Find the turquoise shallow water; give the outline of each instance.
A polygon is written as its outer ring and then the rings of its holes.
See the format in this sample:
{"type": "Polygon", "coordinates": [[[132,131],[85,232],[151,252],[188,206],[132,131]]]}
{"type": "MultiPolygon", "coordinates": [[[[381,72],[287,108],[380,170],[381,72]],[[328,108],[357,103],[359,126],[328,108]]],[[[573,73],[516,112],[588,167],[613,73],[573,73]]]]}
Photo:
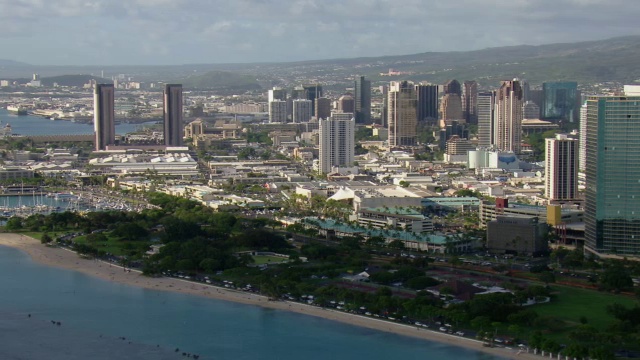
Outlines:
{"type": "Polygon", "coordinates": [[[16,354],[29,350],[28,359],[84,359],[89,352],[94,359],[159,359],[182,358],[181,351],[200,354],[200,359],[428,359],[497,359],[489,355],[436,343],[351,326],[309,316],[186,295],[149,290],[112,283],[72,271],[42,266],[31,261],[30,257],[19,250],[0,246],[0,342],[12,346],[0,346],[0,359],[18,358],[16,354]],[[60,321],[63,326],[50,325],[51,320],[60,321]],[[180,348],[180,354],[174,353],[175,347],[180,348]]]}

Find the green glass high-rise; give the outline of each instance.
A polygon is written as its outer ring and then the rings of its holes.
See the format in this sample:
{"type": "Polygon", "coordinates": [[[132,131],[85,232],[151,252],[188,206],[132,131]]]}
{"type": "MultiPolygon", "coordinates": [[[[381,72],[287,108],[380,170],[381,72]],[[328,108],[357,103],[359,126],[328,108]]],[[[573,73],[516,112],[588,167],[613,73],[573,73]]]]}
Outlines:
{"type": "Polygon", "coordinates": [[[541,112],[542,118],[546,120],[567,121],[572,122],[578,120],[580,101],[576,82],[545,82],[543,85],[543,99],[541,112]]]}
{"type": "Polygon", "coordinates": [[[629,97],[625,96],[592,96],[587,99],[586,130],[586,187],[585,220],[585,245],[587,250],[599,254],[616,254],[624,256],[640,256],[640,96],[629,97]]]}

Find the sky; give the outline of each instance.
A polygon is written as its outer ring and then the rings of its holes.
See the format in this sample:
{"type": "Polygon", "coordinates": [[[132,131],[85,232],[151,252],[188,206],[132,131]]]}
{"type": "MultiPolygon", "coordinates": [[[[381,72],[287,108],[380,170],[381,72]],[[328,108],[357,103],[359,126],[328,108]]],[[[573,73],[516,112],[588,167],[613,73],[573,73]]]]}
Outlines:
{"type": "Polygon", "coordinates": [[[640,1],[636,0],[0,0],[0,58],[42,65],[141,65],[254,62],[278,62],[320,59],[409,54],[431,51],[462,51],[525,44],[532,45],[605,39],[616,36],[639,35],[640,1]]]}

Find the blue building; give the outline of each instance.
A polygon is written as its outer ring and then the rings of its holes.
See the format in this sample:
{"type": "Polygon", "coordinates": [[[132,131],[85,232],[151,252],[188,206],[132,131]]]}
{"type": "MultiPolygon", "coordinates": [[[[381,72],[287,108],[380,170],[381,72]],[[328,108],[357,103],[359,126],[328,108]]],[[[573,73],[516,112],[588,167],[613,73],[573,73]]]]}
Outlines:
{"type": "Polygon", "coordinates": [[[577,89],[577,82],[545,82],[543,85],[543,97],[541,113],[541,118],[545,120],[565,121],[572,122],[577,121],[579,117],[580,101],[580,94],[577,89]]]}
{"type": "Polygon", "coordinates": [[[585,229],[585,243],[586,249],[598,254],[619,255],[625,256],[640,255],[640,140],[640,96],[592,96],[587,99],[586,176],[585,229]]]}

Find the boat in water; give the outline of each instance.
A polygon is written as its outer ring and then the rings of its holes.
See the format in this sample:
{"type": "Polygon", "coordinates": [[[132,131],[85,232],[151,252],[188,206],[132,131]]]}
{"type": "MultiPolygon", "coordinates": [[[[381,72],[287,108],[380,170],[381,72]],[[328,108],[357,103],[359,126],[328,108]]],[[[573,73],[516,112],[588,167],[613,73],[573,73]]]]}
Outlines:
{"type": "Polygon", "coordinates": [[[56,199],[54,200],[65,201],[72,201],[77,200],[80,198],[79,197],[71,193],[57,193],[52,196],[56,199]]]}
{"type": "Polygon", "coordinates": [[[6,108],[9,112],[15,115],[27,115],[27,109],[19,105],[8,105],[6,108]]]}

